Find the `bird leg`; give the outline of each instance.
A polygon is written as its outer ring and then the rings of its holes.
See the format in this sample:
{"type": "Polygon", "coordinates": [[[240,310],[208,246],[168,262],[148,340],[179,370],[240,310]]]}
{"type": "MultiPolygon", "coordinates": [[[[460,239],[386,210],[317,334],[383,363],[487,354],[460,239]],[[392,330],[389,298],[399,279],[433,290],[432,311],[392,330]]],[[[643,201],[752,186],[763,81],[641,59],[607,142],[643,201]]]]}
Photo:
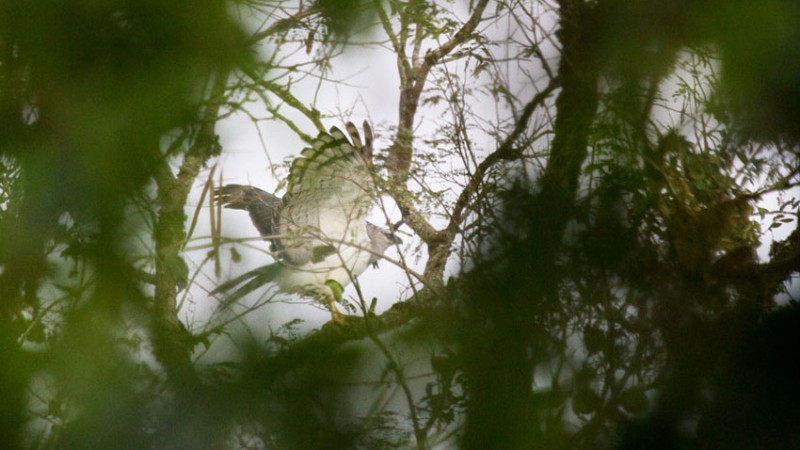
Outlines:
{"type": "Polygon", "coordinates": [[[334,280],[326,280],[325,285],[329,288],[330,292],[325,296],[327,299],[327,303],[332,316],[332,321],[339,324],[345,323],[344,315],[341,314],[336,306],[336,302],[342,300],[343,288],[341,284],[334,280]]]}
{"type": "Polygon", "coordinates": [[[335,304],[335,299],[332,297],[328,297],[328,306],[331,313],[332,318],[332,322],[339,324],[344,324],[346,321],[345,317],[338,309],[335,304]]]}

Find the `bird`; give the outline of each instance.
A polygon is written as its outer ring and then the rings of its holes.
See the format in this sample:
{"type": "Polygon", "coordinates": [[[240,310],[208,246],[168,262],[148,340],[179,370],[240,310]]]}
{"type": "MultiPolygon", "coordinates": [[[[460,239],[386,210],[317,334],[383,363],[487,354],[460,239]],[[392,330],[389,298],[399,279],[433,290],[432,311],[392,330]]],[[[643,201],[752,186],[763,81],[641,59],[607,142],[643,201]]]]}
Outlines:
{"type": "Polygon", "coordinates": [[[366,218],[377,192],[372,161],[372,130],[364,121],[364,142],[352,121],[345,124],[347,135],[335,126],[327,132],[320,132],[291,164],[286,185],[286,193],[282,198],[250,185],[228,184],[214,189],[214,199],[228,209],[247,211],[253,224],[263,239],[270,241],[270,250],[277,260],[219,285],[211,294],[229,293],[224,304],[230,304],[269,282],[276,282],[280,291],[310,296],[327,305],[334,322],[343,322],[344,318],[334,304],[342,299],[343,289],[371,265],[375,266],[389,247],[403,242],[395,233],[401,222],[386,229],[369,222],[366,218]]]}

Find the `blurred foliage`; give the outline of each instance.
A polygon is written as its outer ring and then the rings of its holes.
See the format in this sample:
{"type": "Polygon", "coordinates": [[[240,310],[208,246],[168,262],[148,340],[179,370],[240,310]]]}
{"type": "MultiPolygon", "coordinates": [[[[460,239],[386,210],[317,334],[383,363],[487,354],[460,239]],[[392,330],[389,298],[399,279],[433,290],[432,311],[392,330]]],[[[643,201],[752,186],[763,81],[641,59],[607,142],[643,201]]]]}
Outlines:
{"type": "Polygon", "coordinates": [[[0,296],[3,305],[0,317],[0,398],[0,447],[10,449],[27,445],[72,448],[145,448],[145,406],[153,399],[142,395],[140,373],[129,349],[118,341],[127,333],[121,312],[127,306],[150,310],[128,254],[131,241],[142,237],[125,217],[132,202],[166,160],[160,141],[166,132],[198,123],[204,83],[245,57],[243,34],[228,16],[224,2],[203,1],[186,4],[164,1],[74,1],[49,0],[28,2],[4,1],[0,5],[0,151],[2,155],[2,214],[0,218],[0,296]],[[47,418],[48,410],[61,420],[23,433],[27,406],[47,418]],[[27,394],[30,382],[56,390],[60,394],[42,404],[27,394]],[[20,343],[34,343],[34,349],[21,350],[20,343]]]}
{"type": "MultiPolygon", "coordinates": [[[[774,298],[800,270],[797,246],[784,254],[785,262],[757,263],[755,252],[765,235],[753,218],[759,193],[797,184],[797,71],[780,61],[797,61],[792,33],[800,24],[795,3],[779,1],[756,5],[742,2],[664,2],[640,1],[561,2],[561,19],[584,25],[560,41],[587,57],[570,61],[559,73],[574,71],[602,97],[588,127],[582,128],[579,117],[561,132],[587,135],[589,147],[580,185],[555,209],[547,197],[547,175],[557,161],[551,156],[539,186],[512,188],[504,196],[495,246],[463,281],[464,311],[462,341],[468,398],[466,432],[461,446],[468,448],[795,448],[799,428],[792,424],[794,408],[774,395],[795,399],[800,389],[782,381],[793,374],[792,363],[776,354],[789,349],[776,337],[799,325],[794,304],[773,313],[774,298]],[[665,128],[653,111],[678,100],[673,113],[680,117],[680,129],[665,128]],[[547,224],[568,209],[563,238],[553,239],[547,224]],[[768,420],[752,409],[767,403],[776,405],[768,420]],[[603,83],[592,85],[592,76],[599,76],[603,83]],[[663,96],[676,86],[672,99],[663,96]]],[[[561,101],[557,116],[581,114],[573,101],[588,107],[594,101],[585,94],[583,99],[561,101]]],[[[778,206],[797,214],[797,190],[778,206]]],[[[787,241],[797,242],[797,229],[787,241]]]]}
{"type": "MultiPolygon", "coordinates": [[[[303,2],[122,0],[8,0],[0,8],[0,448],[370,448],[742,448],[797,448],[798,375],[792,360],[800,329],[797,302],[775,303],[800,270],[800,234],[797,229],[800,122],[800,6],[790,0],[743,1],[561,0],[552,16],[561,23],[556,34],[536,28],[538,17],[520,4],[497,2],[485,12],[528,27],[541,41],[520,41],[519,61],[535,60],[556,89],[556,101],[522,104],[499,75],[507,60],[493,60],[487,25],[468,32],[445,2],[303,2]],[[423,215],[448,217],[464,198],[455,227],[461,243],[444,247],[467,268],[442,287],[426,288],[380,317],[367,313],[346,325],[304,334],[292,320],[263,341],[240,335],[230,322],[198,332],[179,320],[180,296],[198,277],[185,260],[187,194],[201,170],[220,150],[212,125],[249,101],[262,102],[271,115],[303,134],[279,109],[288,104],[320,128],[320,111],[293,96],[291,78],[302,71],[266,49],[258,57],[248,46],[261,37],[276,49],[309,54],[316,43],[325,47],[309,58],[325,79],[329,61],[354,32],[375,22],[394,28],[419,60],[399,71],[425,93],[420,108],[446,104],[452,119],[435,139],[415,142],[411,179],[463,180],[464,197],[430,189],[402,193],[423,215]],[[467,170],[451,171],[450,161],[475,158],[468,100],[479,90],[514,112],[513,119],[488,126],[499,150],[467,170]],[[458,73],[440,67],[418,81],[436,46],[452,43],[471,68],[458,73]],[[237,337],[237,362],[197,363],[216,336],[237,337]],[[292,11],[247,38],[234,13],[285,12],[292,11]],[[754,252],[782,226],[795,228],[761,261],[754,252]],[[557,38],[562,56],[552,69],[539,47],[557,38]],[[380,378],[359,385],[360,367],[379,365],[380,378]],[[366,389],[380,397],[367,412],[359,401],[366,389]],[[528,121],[527,106],[545,109],[538,121],[528,121]],[[662,121],[665,109],[677,119],[670,126],[662,121]],[[774,193],[774,207],[758,202],[774,193]]],[[[545,16],[549,2],[531,2],[545,16]]],[[[425,250],[443,245],[433,234],[425,250]]]]}
{"type": "Polygon", "coordinates": [[[796,119],[800,113],[800,66],[800,42],[797,38],[800,5],[790,0],[765,0],[756,6],[745,0],[728,1],[718,0],[692,0],[665,2],[654,0],[609,0],[598,2],[596,9],[595,34],[598,50],[595,57],[608,63],[614,72],[622,75],[632,83],[645,83],[653,78],[661,78],[672,70],[677,55],[687,45],[711,44],[717,48],[721,59],[721,84],[716,92],[719,108],[716,112],[720,121],[735,120],[737,133],[763,141],[788,139],[795,143],[800,139],[800,130],[796,119]]]}

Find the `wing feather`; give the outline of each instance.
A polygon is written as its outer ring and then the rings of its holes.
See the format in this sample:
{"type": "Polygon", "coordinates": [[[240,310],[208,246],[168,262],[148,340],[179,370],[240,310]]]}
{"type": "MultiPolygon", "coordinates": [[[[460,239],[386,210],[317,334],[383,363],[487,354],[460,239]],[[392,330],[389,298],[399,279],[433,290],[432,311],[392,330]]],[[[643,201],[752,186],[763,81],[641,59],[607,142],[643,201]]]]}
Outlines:
{"type": "Polygon", "coordinates": [[[333,243],[352,242],[361,245],[368,241],[365,219],[375,193],[375,186],[371,171],[371,131],[365,129],[367,140],[362,142],[354,125],[349,122],[346,127],[347,135],[334,126],[328,133],[321,133],[293,164],[290,170],[285,204],[280,217],[279,232],[287,236],[284,256],[291,264],[303,265],[312,259],[316,247],[329,246],[333,243]]]}

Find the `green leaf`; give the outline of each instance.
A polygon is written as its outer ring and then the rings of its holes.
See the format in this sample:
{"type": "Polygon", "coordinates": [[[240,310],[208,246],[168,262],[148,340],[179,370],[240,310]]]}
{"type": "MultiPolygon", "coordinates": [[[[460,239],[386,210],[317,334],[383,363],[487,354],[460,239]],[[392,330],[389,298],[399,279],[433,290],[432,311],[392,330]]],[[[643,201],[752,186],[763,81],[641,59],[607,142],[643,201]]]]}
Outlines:
{"type": "Polygon", "coordinates": [[[603,349],[607,344],[607,339],[604,332],[596,327],[588,326],[584,331],[583,335],[584,341],[587,351],[591,354],[596,353],[603,350],[603,349]]]}
{"type": "Polygon", "coordinates": [[[576,393],[572,400],[572,406],[575,413],[580,414],[590,414],[596,411],[601,405],[601,399],[592,389],[582,389],[576,393]]]}
{"type": "Polygon", "coordinates": [[[643,412],[648,408],[648,400],[642,387],[634,387],[624,391],[621,395],[620,403],[625,410],[630,413],[635,414],[643,412]]]}
{"type": "Polygon", "coordinates": [[[341,284],[335,280],[330,279],[325,281],[325,283],[332,291],[336,302],[342,302],[343,289],[344,290],[341,284]]]}

